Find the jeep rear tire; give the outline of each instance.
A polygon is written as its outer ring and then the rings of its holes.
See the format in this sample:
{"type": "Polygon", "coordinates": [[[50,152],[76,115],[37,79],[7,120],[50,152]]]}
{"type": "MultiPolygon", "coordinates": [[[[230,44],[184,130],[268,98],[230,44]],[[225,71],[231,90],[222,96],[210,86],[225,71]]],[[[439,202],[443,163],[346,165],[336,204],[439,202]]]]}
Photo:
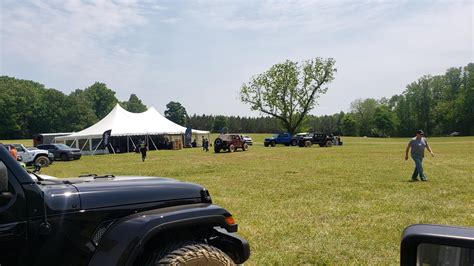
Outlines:
{"type": "Polygon", "coordinates": [[[219,153],[220,152],[220,148],[216,146],[214,146],[214,151],[215,153],[219,153]]]}
{"type": "Polygon", "coordinates": [[[311,147],[312,146],[312,142],[310,140],[306,140],[304,143],[304,146],[307,147],[311,147]]]}
{"type": "Polygon", "coordinates": [[[231,143],[228,147],[229,152],[234,152],[235,150],[235,146],[232,144],[231,143]]]}
{"type": "Polygon", "coordinates": [[[182,243],[174,245],[154,253],[151,258],[147,261],[146,265],[236,265],[229,256],[219,249],[213,246],[201,243],[187,242],[189,243],[182,243]]]}
{"type": "Polygon", "coordinates": [[[47,167],[50,163],[50,161],[48,157],[44,156],[37,156],[39,157],[35,158],[34,162],[35,164],[39,164],[42,167],[47,167]]]}
{"type": "Polygon", "coordinates": [[[332,147],[333,146],[333,142],[329,140],[327,141],[326,142],[325,146],[328,147],[332,147]]]}

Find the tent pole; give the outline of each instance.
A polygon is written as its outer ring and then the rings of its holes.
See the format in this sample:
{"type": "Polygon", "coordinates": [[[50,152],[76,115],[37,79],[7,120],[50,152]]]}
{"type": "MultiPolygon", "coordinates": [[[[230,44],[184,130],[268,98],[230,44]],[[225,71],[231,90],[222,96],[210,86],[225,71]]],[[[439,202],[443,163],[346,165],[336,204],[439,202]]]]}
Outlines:
{"type": "Polygon", "coordinates": [[[115,156],[115,154],[116,154],[112,144],[110,142],[109,144],[115,156]]]}
{"type": "Polygon", "coordinates": [[[101,139],[98,145],[97,145],[95,150],[93,151],[92,156],[93,156],[98,148],[102,142],[102,139],[101,139]]]}
{"type": "Polygon", "coordinates": [[[155,150],[158,150],[152,138],[150,138],[150,139],[152,143],[155,148],[155,150]]]}
{"type": "Polygon", "coordinates": [[[89,139],[86,139],[86,141],[82,147],[81,150],[82,151],[86,145],[88,143],[89,139]]]}
{"type": "Polygon", "coordinates": [[[136,146],[133,141],[134,140],[130,138],[130,142],[131,140],[133,147],[134,145],[134,152],[136,150],[136,146]]]}
{"type": "Polygon", "coordinates": [[[127,136],[127,153],[129,153],[129,136],[127,136]]]}
{"type": "Polygon", "coordinates": [[[71,144],[71,147],[73,147],[76,142],[77,138],[76,140],[75,138],[71,144]]]}

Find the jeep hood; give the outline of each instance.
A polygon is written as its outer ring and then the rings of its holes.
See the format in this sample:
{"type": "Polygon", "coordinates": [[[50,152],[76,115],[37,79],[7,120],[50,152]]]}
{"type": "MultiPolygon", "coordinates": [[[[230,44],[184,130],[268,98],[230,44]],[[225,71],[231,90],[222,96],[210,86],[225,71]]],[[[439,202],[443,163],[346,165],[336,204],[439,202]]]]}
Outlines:
{"type": "Polygon", "coordinates": [[[74,211],[80,209],[84,210],[138,204],[188,199],[197,198],[201,198],[201,194],[204,188],[196,184],[183,182],[168,178],[148,177],[142,177],[120,176],[122,177],[92,178],[47,179],[46,183],[42,188],[45,194],[47,205],[52,212],[74,211]],[[59,182],[51,185],[49,182],[59,182]]]}

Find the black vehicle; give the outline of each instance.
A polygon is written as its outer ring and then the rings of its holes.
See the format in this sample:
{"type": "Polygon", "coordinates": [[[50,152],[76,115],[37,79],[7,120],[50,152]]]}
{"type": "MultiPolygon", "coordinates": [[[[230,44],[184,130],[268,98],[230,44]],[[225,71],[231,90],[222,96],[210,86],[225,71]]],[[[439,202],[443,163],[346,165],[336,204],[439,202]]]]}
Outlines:
{"type": "Polygon", "coordinates": [[[424,224],[417,224],[406,227],[402,235],[400,250],[400,265],[404,266],[429,265],[445,265],[468,266],[474,265],[474,228],[424,224]]]}
{"type": "Polygon", "coordinates": [[[54,155],[54,159],[56,160],[61,159],[59,160],[65,161],[77,159],[80,159],[82,155],[81,151],[78,149],[72,148],[65,144],[42,144],[37,146],[38,150],[39,149],[47,150],[54,155]]]}
{"type": "Polygon", "coordinates": [[[123,177],[90,175],[71,179],[60,179],[28,173],[18,164],[2,145],[0,145],[0,265],[148,265],[169,264],[177,261],[207,264],[215,262],[225,264],[243,263],[250,257],[250,251],[248,242],[236,235],[237,225],[228,211],[213,204],[208,191],[200,185],[165,178],[147,177],[123,177]]]}
{"type": "Polygon", "coordinates": [[[318,144],[321,147],[332,147],[334,143],[334,137],[332,134],[318,133],[310,133],[301,137],[297,140],[299,148],[300,147],[310,147],[314,144],[318,144]]]}

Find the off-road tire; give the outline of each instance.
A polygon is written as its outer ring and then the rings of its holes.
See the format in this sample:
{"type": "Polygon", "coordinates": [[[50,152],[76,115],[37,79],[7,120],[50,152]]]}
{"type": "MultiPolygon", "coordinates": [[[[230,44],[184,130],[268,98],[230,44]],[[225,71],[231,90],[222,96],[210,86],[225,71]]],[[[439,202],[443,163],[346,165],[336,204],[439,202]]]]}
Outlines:
{"type": "Polygon", "coordinates": [[[293,146],[297,146],[297,140],[292,140],[291,145],[293,146]]]}
{"type": "Polygon", "coordinates": [[[50,163],[50,161],[48,157],[44,156],[39,156],[35,158],[34,163],[34,164],[38,164],[42,167],[47,167],[50,163]]]}
{"type": "Polygon", "coordinates": [[[67,155],[68,154],[63,153],[60,155],[61,161],[68,161],[69,159],[67,155]]]}
{"type": "Polygon", "coordinates": [[[312,142],[310,140],[306,140],[304,143],[304,146],[307,147],[311,147],[312,146],[312,142]]]}
{"type": "Polygon", "coordinates": [[[228,147],[229,152],[234,152],[235,150],[235,146],[232,144],[231,143],[228,147]]]}
{"type": "Polygon", "coordinates": [[[214,152],[216,153],[220,153],[220,147],[214,146],[214,152]]]}
{"type": "Polygon", "coordinates": [[[222,140],[219,138],[218,138],[214,141],[214,145],[216,146],[220,146],[222,144],[222,140]]]}
{"type": "Polygon", "coordinates": [[[178,243],[154,252],[150,258],[147,261],[145,265],[236,265],[229,256],[219,249],[215,247],[206,244],[194,242],[181,242],[183,243],[178,243]]]}
{"type": "Polygon", "coordinates": [[[267,147],[270,145],[268,143],[264,143],[264,146],[267,147]]]}
{"type": "Polygon", "coordinates": [[[270,144],[271,147],[275,147],[276,145],[275,141],[271,141],[270,144]]]}
{"type": "Polygon", "coordinates": [[[327,142],[326,140],[325,146],[328,147],[332,147],[333,146],[333,142],[329,140],[327,142]]]}
{"type": "Polygon", "coordinates": [[[248,149],[248,144],[246,143],[245,142],[242,146],[242,150],[245,151],[248,149]]]}

